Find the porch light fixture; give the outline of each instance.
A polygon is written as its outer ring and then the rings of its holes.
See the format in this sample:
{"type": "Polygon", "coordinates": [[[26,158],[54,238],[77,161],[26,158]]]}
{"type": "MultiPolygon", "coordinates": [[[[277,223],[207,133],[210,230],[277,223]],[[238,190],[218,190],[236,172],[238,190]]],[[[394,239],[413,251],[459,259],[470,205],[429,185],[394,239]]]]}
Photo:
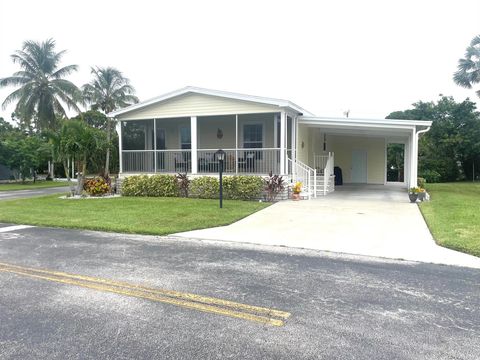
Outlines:
{"type": "Polygon", "coordinates": [[[222,180],[223,168],[226,152],[221,149],[220,149],[215,152],[215,154],[219,162],[219,200],[220,208],[223,208],[223,182],[222,180]]]}

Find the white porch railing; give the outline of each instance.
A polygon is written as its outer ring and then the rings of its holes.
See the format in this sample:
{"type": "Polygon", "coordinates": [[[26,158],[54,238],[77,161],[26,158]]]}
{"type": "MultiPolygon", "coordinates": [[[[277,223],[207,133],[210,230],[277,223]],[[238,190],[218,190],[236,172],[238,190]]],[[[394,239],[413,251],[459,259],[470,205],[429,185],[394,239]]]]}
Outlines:
{"type": "Polygon", "coordinates": [[[122,158],[123,172],[140,173],[144,172],[149,173],[153,173],[157,172],[161,173],[174,172],[191,172],[191,150],[176,150],[122,150],[122,158]]]}
{"type": "Polygon", "coordinates": [[[317,184],[317,174],[316,169],[313,169],[307,165],[302,162],[298,160],[293,161],[290,157],[287,157],[287,163],[288,173],[291,174],[293,183],[300,182],[302,183],[303,190],[308,194],[308,199],[311,199],[312,195],[316,198],[317,190],[316,188],[317,184]]]}
{"type": "Polygon", "coordinates": [[[326,154],[314,154],[314,168],[321,174],[325,168],[328,160],[329,156],[330,153],[326,154]]]}
{"type": "MultiPolygon", "coordinates": [[[[192,159],[191,150],[177,150],[122,150],[122,171],[126,173],[161,173],[192,172],[192,159]]],[[[280,173],[280,149],[276,148],[239,148],[237,149],[224,149],[225,153],[224,172],[231,174],[268,174],[270,171],[275,174],[280,173]]],[[[219,162],[215,153],[219,149],[199,149],[197,152],[197,173],[203,174],[208,173],[218,173],[219,169],[219,162]]]]}
{"type": "Polygon", "coordinates": [[[329,187],[330,178],[334,173],[334,153],[329,151],[328,156],[323,172],[324,177],[324,181],[323,186],[324,186],[323,191],[323,195],[326,195],[328,191],[329,187]]]}

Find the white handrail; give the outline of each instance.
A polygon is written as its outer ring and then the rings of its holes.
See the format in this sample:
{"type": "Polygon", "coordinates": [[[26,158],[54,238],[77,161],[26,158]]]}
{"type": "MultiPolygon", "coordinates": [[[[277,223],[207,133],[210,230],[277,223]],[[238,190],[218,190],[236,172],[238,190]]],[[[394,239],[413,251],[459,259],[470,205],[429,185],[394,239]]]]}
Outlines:
{"type": "Polygon", "coordinates": [[[310,167],[299,160],[294,161],[287,156],[288,163],[291,167],[292,181],[295,182],[301,180],[303,187],[307,191],[309,200],[313,194],[316,198],[316,170],[310,167]],[[311,180],[313,175],[314,180],[313,189],[312,189],[311,180]]]}
{"type": "Polygon", "coordinates": [[[334,159],[334,153],[330,152],[328,153],[328,157],[324,170],[324,184],[323,195],[327,195],[327,188],[328,190],[331,175],[333,175],[334,159]]]}

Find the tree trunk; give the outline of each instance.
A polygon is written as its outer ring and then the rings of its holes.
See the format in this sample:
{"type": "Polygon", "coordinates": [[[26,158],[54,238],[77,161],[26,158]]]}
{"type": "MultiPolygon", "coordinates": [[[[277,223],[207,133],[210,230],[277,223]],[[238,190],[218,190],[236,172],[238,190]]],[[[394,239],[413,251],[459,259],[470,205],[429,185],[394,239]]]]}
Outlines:
{"type": "MultiPolygon", "coordinates": [[[[75,195],[75,188],[72,181],[71,182],[70,169],[67,164],[66,160],[63,160],[63,164],[67,180],[70,190],[70,194],[71,196],[75,195]]],[[[72,162],[73,164],[73,161],[72,162]]]]}
{"type": "Polygon", "coordinates": [[[111,134],[110,119],[107,118],[107,144],[106,159],[105,164],[104,175],[107,179],[109,176],[110,156],[110,150],[111,134]]]}
{"type": "MultiPolygon", "coordinates": [[[[77,182],[77,186],[76,195],[81,195],[83,191],[84,179],[85,178],[86,166],[87,159],[86,154],[84,154],[83,159],[82,167],[82,171],[78,171],[77,182]]],[[[80,170],[80,163],[78,167],[77,165],[78,170],[80,170]]]]}
{"type": "Polygon", "coordinates": [[[52,147],[52,156],[51,167],[51,171],[50,176],[53,181],[54,177],[54,162],[55,164],[54,159],[55,158],[54,155],[54,151],[52,147]]]}

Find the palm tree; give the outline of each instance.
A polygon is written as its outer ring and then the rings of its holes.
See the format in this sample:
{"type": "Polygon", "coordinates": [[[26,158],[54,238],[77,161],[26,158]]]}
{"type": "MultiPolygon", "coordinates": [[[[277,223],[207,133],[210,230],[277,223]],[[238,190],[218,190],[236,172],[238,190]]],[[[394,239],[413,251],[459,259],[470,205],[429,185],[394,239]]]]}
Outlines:
{"type": "Polygon", "coordinates": [[[57,116],[66,117],[64,105],[79,112],[77,105],[81,97],[79,89],[71,82],[63,78],[77,70],[77,65],[69,65],[59,68],[60,61],[66,50],[55,52],[55,42],[52,38],[43,42],[25,41],[21,49],[11,55],[12,61],[20,66],[21,70],[16,72],[11,76],[0,79],[0,87],[15,86],[19,88],[6,97],[2,105],[3,109],[13,102],[17,102],[15,112],[19,116],[21,121],[28,123],[33,119],[36,130],[51,129],[55,127],[57,116]]]}
{"type": "MultiPolygon", "coordinates": [[[[112,67],[98,67],[90,69],[93,76],[92,81],[82,87],[85,101],[91,104],[91,109],[96,110],[100,109],[106,114],[118,109],[125,107],[138,102],[138,98],[134,95],[135,91],[134,87],[130,85],[129,79],[124,77],[120,71],[112,67]]],[[[109,176],[110,147],[107,147],[104,176],[109,176]]],[[[110,144],[111,138],[111,127],[112,121],[107,118],[106,127],[108,144],[110,144]]]]}
{"type": "MultiPolygon", "coordinates": [[[[455,83],[463,87],[471,89],[474,84],[480,83],[480,34],[472,39],[469,47],[467,47],[465,54],[465,58],[459,60],[458,65],[458,70],[454,74],[453,78],[455,83]]],[[[480,90],[476,90],[476,94],[480,97],[480,90]]]]}

